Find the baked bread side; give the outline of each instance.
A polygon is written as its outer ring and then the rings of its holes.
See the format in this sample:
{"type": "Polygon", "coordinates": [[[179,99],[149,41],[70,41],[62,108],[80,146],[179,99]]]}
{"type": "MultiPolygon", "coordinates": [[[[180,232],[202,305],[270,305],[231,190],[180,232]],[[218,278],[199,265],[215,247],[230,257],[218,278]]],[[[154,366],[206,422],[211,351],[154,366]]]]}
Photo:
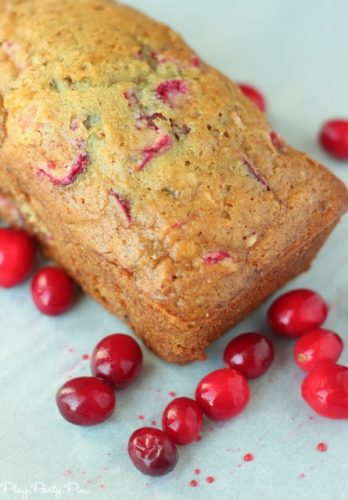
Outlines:
{"type": "Polygon", "coordinates": [[[255,307],[277,288],[307,267],[322,243],[348,206],[347,189],[338,179],[305,155],[292,149],[274,133],[261,112],[241,94],[237,86],[226,77],[201,61],[172,30],[127,7],[104,0],[53,0],[3,1],[0,23],[0,72],[1,114],[0,189],[7,201],[7,219],[11,202],[18,212],[18,220],[39,238],[48,255],[57,260],[88,292],[129,323],[151,349],[167,360],[180,363],[204,358],[204,347],[255,307]]]}

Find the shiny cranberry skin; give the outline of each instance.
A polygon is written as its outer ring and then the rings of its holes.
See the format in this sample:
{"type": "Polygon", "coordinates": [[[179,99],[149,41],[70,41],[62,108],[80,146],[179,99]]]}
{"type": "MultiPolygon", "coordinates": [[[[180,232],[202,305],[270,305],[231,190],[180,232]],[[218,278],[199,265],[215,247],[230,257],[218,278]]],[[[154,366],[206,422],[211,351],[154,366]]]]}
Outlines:
{"type": "Polygon", "coordinates": [[[257,378],[267,371],[271,364],[274,358],[274,348],[272,343],[265,335],[258,333],[251,332],[242,334],[232,339],[226,347],[223,355],[223,359],[225,364],[243,374],[246,378],[250,379],[257,378]]]}
{"type": "Polygon", "coordinates": [[[196,440],[200,432],[202,423],[203,413],[199,405],[195,400],[185,397],[180,397],[171,401],[164,410],[162,417],[162,425],[164,430],[176,445],[186,445],[196,440]]]}
{"type": "Polygon", "coordinates": [[[9,288],[14,286],[20,283],[26,279],[30,273],[33,267],[35,258],[35,249],[33,241],[25,231],[17,229],[4,228],[0,228],[0,287],[9,288]]]}
{"type": "Polygon", "coordinates": [[[340,336],[333,332],[325,329],[314,329],[302,335],[296,342],[294,349],[294,357],[295,361],[300,368],[305,371],[310,372],[321,362],[326,361],[337,362],[342,352],[344,344],[340,336]]]}
{"type": "Polygon", "coordinates": [[[147,427],[143,427],[136,430],[130,437],[128,445],[128,453],[135,467],[143,473],[152,476],[160,476],[166,474],[174,469],[178,460],[177,448],[171,439],[161,429],[147,427]]]}
{"type": "Polygon", "coordinates": [[[320,132],[319,139],[320,143],[325,150],[331,155],[336,158],[342,160],[348,160],[348,119],[337,119],[328,121],[323,125],[320,132]]]}
{"type": "Polygon", "coordinates": [[[321,326],[327,317],[328,311],[328,306],[320,295],[313,291],[306,289],[297,289],[286,293],[277,298],[272,304],[268,312],[268,320],[270,328],[275,332],[286,337],[296,337],[308,331],[321,326]]]}
{"type": "Polygon", "coordinates": [[[302,396],[307,403],[320,415],[326,417],[336,419],[348,419],[348,367],[343,366],[330,362],[323,362],[317,366],[314,370],[305,377],[302,384],[302,396]]]}
{"type": "Polygon", "coordinates": [[[95,377],[79,377],[67,381],[58,391],[56,397],[56,401],[60,412],[63,417],[72,424],[84,426],[90,426],[98,424],[106,420],[113,413],[116,403],[116,396],[109,384],[95,377]]]}
{"type": "Polygon", "coordinates": [[[238,85],[240,89],[243,93],[245,95],[263,112],[265,112],[266,108],[266,102],[264,97],[260,91],[254,87],[248,84],[243,83],[239,83],[238,85]]]}
{"type": "Polygon", "coordinates": [[[124,334],[113,334],[103,339],[98,343],[93,352],[91,358],[91,368],[94,375],[103,379],[109,382],[117,389],[121,389],[127,386],[135,380],[140,374],[142,367],[143,357],[142,352],[138,344],[131,336],[124,334]]]}
{"type": "Polygon", "coordinates": [[[196,399],[206,416],[214,420],[227,420],[237,415],[245,408],[249,401],[250,397],[250,389],[246,378],[239,372],[230,368],[223,368],[210,373],[201,380],[198,385],[196,391],[196,399]]]}
{"type": "Polygon", "coordinates": [[[33,300],[37,308],[43,313],[50,316],[55,316],[63,313],[71,306],[73,299],[73,284],[66,272],[61,269],[53,267],[44,267],[35,273],[33,278],[31,288],[33,300]]]}

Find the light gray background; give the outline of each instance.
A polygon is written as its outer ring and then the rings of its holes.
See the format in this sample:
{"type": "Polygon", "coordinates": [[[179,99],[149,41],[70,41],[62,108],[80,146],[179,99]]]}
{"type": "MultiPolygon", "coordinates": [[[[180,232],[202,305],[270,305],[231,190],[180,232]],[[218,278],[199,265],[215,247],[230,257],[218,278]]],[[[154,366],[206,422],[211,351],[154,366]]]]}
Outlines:
{"type": "MultiPolygon", "coordinates": [[[[251,329],[264,330],[265,305],[208,350],[209,361],[180,368],[168,365],[146,352],[144,375],[137,385],[119,394],[117,412],[111,420],[95,428],[80,428],[69,425],[58,414],[54,399],[55,391],[67,377],[89,374],[88,362],[81,359],[82,354],[91,351],[97,340],[110,332],[129,330],[87,297],[82,297],[71,312],[57,319],[42,317],[32,306],[27,283],[11,291],[0,291],[0,383],[1,388],[0,411],[0,482],[12,482],[24,490],[36,481],[44,482],[46,487],[60,489],[64,498],[69,498],[65,484],[76,481],[88,494],[70,495],[70,498],[109,499],[177,499],[181,498],[269,500],[348,499],[348,422],[326,420],[314,415],[301,399],[299,391],[302,375],[291,360],[291,342],[276,340],[276,361],[267,375],[252,383],[252,401],[242,416],[224,424],[206,424],[202,441],[180,451],[180,460],[175,472],[163,478],[153,479],[141,475],[131,465],[125,450],[129,434],[138,426],[159,420],[164,405],[170,400],[169,391],[175,391],[180,395],[192,395],[197,382],[207,371],[220,367],[222,348],[233,334],[251,329]],[[329,445],[327,453],[319,453],[315,447],[321,440],[329,445]],[[256,456],[253,462],[243,463],[243,455],[249,451],[256,456]],[[187,486],[192,479],[198,480],[199,486],[194,488],[187,486]],[[217,479],[213,484],[207,484],[205,478],[211,475],[217,479]],[[199,477],[193,474],[195,468],[202,469],[199,477]]],[[[129,2],[177,29],[205,60],[216,66],[234,79],[256,83],[268,97],[268,115],[275,128],[293,145],[304,150],[326,164],[348,182],[348,164],[331,161],[318,147],[316,141],[318,128],[325,119],[337,116],[348,116],[347,22],[348,4],[345,0],[262,0],[258,1],[234,0],[197,1],[191,0],[129,0],[129,2]]],[[[347,338],[348,322],[348,217],[337,229],[309,272],[292,283],[291,287],[304,286],[318,289],[331,303],[331,313],[327,325],[347,338]]],[[[25,492],[6,493],[0,488],[0,499],[25,498],[25,492]]],[[[56,498],[52,492],[30,494],[29,498],[56,498]]],[[[341,361],[348,363],[348,347],[341,361]]]]}

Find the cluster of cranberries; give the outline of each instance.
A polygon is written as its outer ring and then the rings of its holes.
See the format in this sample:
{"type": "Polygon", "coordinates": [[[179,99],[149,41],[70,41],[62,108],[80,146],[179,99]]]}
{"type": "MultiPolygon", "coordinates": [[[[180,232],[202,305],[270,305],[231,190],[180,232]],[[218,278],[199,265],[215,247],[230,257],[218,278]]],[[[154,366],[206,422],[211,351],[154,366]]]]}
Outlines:
{"type": "Polygon", "coordinates": [[[340,419],[348,419],[348,367],[336,364],[343,350],[343,342],[340,336],[330,330],[320,328],[328,316],[328,306],[320,295],[313,291],[305,289],[301,289],[289,292],[281,296],[273,303],[268,312],[269,324],[273,331],[283,336],[291,338],[297,338],[294,349],[294,359],[299,367],[308,374],[302,382],[302,397],[317,413],[325,417],[340,419]]]}
{"type": "MultiPolygon", "coordinates": [[[[128,452],[135,466],[143,473],[154,476],[165,474],[174,468],[178,460],[177,445],[186,445],[198,439],[201,428],[203,414],[210,419],[222,421],[230,419],[242,412],[249,402],[250,392],[248,380],[262,376],[270,366],[274,357],[274,349],[271,340],[261,333],[252,332],[242,334],[231,340],[224,350],[223,360],[227,367],[214,371],[203,378],[197,386],[194,399],[183,397],[175,398],[165,409],[162,416],[162,430],[146,427],[136,430],[129,439],[128,452]]],[[[320,328],[328,315],[328,307],[320,295],[310,290],[300,289],[283,294],[271,306],[268,312],[268,320],[270,328],[279,335],[291,338],[298,338],[294,350],[295,363],[303,370],[309,373],[302,383],[302,396],[313,409],[321,415],[333,418],[348,418],[348,368],[336,364],[343,348],[343,341],[335,332],[320,328]]]]}
{"type": "Polygon", "coordinates": [[[56,400],[59,411],[66,420],[73,424],[87,426],[99,424],[111,416],[116,406],[116,399],[115,390],[123,389],[137,379],[141,371],[143,359],[142,352],[138,344],[131,336],[124,334],[112,334],[101,340],[94,349],[91,358],[91,369],[93,376],[85,377],[78,377],[67,381],[57,392],[56,400]]]}
{"type": "Polygon", "coordinates": [[[178,460],[177,445],[187,445],[198,439],[201,430],[203,415],[215,421],[222,421],[230,419],[241,413],[248,404],[250,397],[250,391],[248,380],[262,375],[269,367],[273,361],[274,353],[273,345],[269,339],[260,333],[245,333],[233,339],[227,346],[224,352],[223,359],[227,367],[216,370],[205,376],[196,387],[195,398],[179,397],[171,401],[164,410],[162,416],[162,430],[148,427],[137,429],[130,437],[128,447],[128,453],[135,466],[143,473],[153,476],[163,475],[174,468],[178,460]]]}
{"type": "MultiPolygon", "coordinates": [[[[26,232],[20,229],[0,228],[0,287],[9,288],[19,284],[28,278],[34,268],[36,251],[34,242],[26,232]]],[[[53,316],[61,314],[67,310],[71,305],[73,300],[73,283],[64,271],[55,267],[46,266],[34,273],[31,284],[31,292],[34,303],[41,312],[47,315],[53,316]]]]}
{"type": "MultiPolygon", "coordinates": [[[[319,133],[319,142],[325,151],[335,158],[341,160],[348,160],[348,119],[333,119],[324,123],[319,133]]],[[[266,100],[260,91],[255,87],[245,83],[240,83],[239,88],[262,112],[266,112],[266,100]]]]}

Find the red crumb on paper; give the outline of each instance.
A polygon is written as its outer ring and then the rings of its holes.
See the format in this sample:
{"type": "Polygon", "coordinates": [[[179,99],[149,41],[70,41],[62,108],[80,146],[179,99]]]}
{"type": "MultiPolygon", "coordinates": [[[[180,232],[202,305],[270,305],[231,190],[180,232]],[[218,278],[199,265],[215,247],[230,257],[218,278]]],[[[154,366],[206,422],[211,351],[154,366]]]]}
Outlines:
{"type": "Polygon", "coordinates": [[[197,443],[198,442],[202,440],[202,436],[200,435],[198,435],[196,439],[197,443]]]}
{"type": "Polygon", "coordinates": [[[326,443],[322,442],[318,443],[318,444],[316,448],[319,452],[326,452],[328,448],[328,445],[326,443]]]}
{"type": "Polygon", "coordinates": [[[180,79],[175,79],[173,80],[167,80],[159,84],[156,89],[156,94],[160,99],[171,107],[174,107],[178,102],[178,97],[187,93],[188,89],[187,85],[185,81],[180,79]]]}
{"type": "Polygon", "coordinates": [[[141,170],[155,157],[163,153],[172,147],[173,141],[169,135],[165,134],[158,139],[153,145],[146,148],[142,151],[143,157],[137,166],[137,170],[141,170]]]}
{"type": "Polygon", "coordinates": [[[152,426],[156,426],[157,424],[158,423],[154,420],[152,420],[151,423],[152,426]]]}
{"type": "Polygon", "coordinates": [[[170,391],[168,394],[169,396],[174,398],[175,396],[176,398],[177,393],[174,391],[170,391]]]}
{"type": "Polygon", "coordinates": [[[72,470],[71,469],[67,469],[66,472],[67,475],[72,475],[72,470]]]}
{"type": "Polygon", "coordinates": [[[252,453],[248,453],[244,455],[243,460],[246,462],[250,462],[254,460],[254,455],[252,453]]]}
{"type": "Polygon", "coordinates": [[[199,475],[201,472],[202,471],[198,468],[197,467],[194,471],[194,474],[199,475]]]}
{"type": "Polygon", "coordinates": [[[140,420],[144,420],[145,418],[145,416],[143,415],[139,415],[138,418],[140,420]]]}
{"type": "Polygon", "coordinates": [[[98,486],[102,489],[104,489],[105,488],[105,484],[101,484],[98,486]]]}
{"type": "Polygon", "coordinates": [[[221,250],[219,251],[209,252],[203,256],[204,263],[208,265],[213,264],[214,264],[223,260],[231,257],[230,253],[226,251],[221,250]]]}
{"type": "Polygon", "coordinates": [[[266,189],[268,190],[269,188],[269,186],[265,179],[259,174],[255,168],[251,163],[248,158],[244,156],[243,159],[243,161],[250,175],[255,178],[256,181],[260,184],[266,189]]]}
{"type": "Polygon", "coordinates": [[[44,168],[40,168],[38,171],[38,176],[46,176],[51,182],[54,185],[66,186],[73,183],[79,175],[83,173],[87,168],[91,159],[87,153],[79,153],[72,165],[67,175],[62,177],[57,177],[50,172],[56,168],[56,164],[53,162],[48,162],[44,168]]]}
{"type": "Polygon", "coordinates": [[[198,485],[198,481],[193,479],[193,480],[190,481],[189,486],[193,487],[197,487],[198,485]]]}
{"type": "Polygon", "coordinates": [[[90,359],[90,355],[86,353],[82,355],[82,359],[85,360],[89,360],[90,359]]]}
{"type": "Polygon", "coordinates": [[[206,482],[211,484],[211,483],[215,482],[215,477],[211,476],[209,476],[206,478],[206,482]]]}
{"type": "Polygon", "coordinates": [[[75,352],[75,348],[73,347],[69,347],[68,351],[72,353],[75,352]]]}
{"type": "Polygon", "coordinates": [[[303,473],[300,473],[298,477],[301,479],[305,478],[305,473],[301,472],[303,473]]]}
{"type": "Polygon", "coordinates": [[[123,212],[125,217],[129,224],[132,220],[131,207],[130,202],[114,190],[109,191],[113,197],[116,201],[123,212]]]}

